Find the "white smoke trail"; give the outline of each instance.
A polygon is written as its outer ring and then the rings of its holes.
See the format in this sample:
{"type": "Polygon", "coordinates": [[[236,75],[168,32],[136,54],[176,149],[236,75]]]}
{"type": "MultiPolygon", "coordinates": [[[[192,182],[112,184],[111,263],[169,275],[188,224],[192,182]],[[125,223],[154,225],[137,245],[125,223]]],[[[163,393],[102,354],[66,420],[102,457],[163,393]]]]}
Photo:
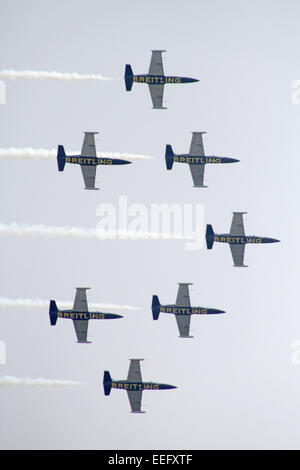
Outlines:
{"type": "MultiPolygon", "coordinates": [[[[21,298],[13,299],[5,297],[0,297],[0,308],[15,308],[40,309],[49,308],[49,300],[39,299],[40,298],[27,299],[21,298]]],[[[136,307],[125,305],[118,305],[107,303],[89,303],[89,310],[93,311],[94,310],[110,309],[117,310],[126,310],[130,311],[137,310],[142,310],[138,307],[136,307]]],[[[57,305],[62,309],[71,309],[73,305],[73,301],[63,300],[58,300],[57,305]]]]}
{"type": "Polygon", "coordinates": [[[17,386],[40,387],[49,387],[53,388],[58,387],[65,387],[82,386],[86,385],[85,383],[72,381],[53,379],[48,379],[40,378],[34,379],[30,377],[20,378],[12,376],[4,376],[0,378],[0,387],[7,386],[17,386]]]}
{"type": "MultiPolygon", "coordinates": [[[[57,154],[57,149],[45,149],[41,148],[37,149],[29,148],[12,148],[14,147],[5,149],[0,147],[0,158],[21,159],[52,159],[56,158],[57,154]]],[[[146,155],[135,154],[114,152],[103,152],[97,156],[107,158],[111,157],[114,158],[122,158],[134,161],[135,160],[152,160],[153,157],[146,155]]],[[[78,151],[69,151],[65,153],[70,156],[73,154],[79,155],[81,153],[78,151]]]]}
{"type": "Polygon", "coordinates": [[[103,240],[108,239],[113,240],[111,239],[154,240],[194,240],[196,236],[190,235],[173,234],[167,233],[146,232],[112,231],[108,231],[91,228],[91,229],[75,227],[58,227],[41,225],[34,225],[20,224],[13,222],[9,224],[4,224],[0,222],[0,235],[13,235],[22,237],[25,236],[61,237],[86,238],[97,238],[103,240]]]}
{"type": "Polygon", "coordinates": [[[90,74],[68,73],[64,73],[52,71],[30,71],[32,70],[19,71],[7,69],[8,70],[0,70],[0,78],[13,80],[18,79],[28,79],[32,80],[41,79],[47,79],[67,81],[83,81],[87,80],[98,81],[103,81],[114,80],[110,77],[105,77],[99,74],[90,74]]]}

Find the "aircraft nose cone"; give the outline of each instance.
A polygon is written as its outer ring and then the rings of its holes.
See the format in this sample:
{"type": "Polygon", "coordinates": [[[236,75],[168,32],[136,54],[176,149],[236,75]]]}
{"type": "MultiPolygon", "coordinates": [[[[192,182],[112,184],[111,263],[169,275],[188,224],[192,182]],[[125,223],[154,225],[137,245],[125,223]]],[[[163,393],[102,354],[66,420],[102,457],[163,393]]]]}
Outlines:
{"type": "Polygon", "coordinates": [[[119,159],[115,160],[117,164],[121,165],[124,164],[130,164],[133,162],[126,160],[119,159]]]}
{"type": "Polygon", "coordinates": [[[160,384],[160,387],[158,388],[163,389],[174,389],[178,387],[172,385],[166,384],[160,384]]]}
{"type": "Polygon", "coordinates": [[[226,313],[225,311],[218,309],[211,308],[213,309],[208,309],[208,313],[211,314],[219,314],[226,313]]]}

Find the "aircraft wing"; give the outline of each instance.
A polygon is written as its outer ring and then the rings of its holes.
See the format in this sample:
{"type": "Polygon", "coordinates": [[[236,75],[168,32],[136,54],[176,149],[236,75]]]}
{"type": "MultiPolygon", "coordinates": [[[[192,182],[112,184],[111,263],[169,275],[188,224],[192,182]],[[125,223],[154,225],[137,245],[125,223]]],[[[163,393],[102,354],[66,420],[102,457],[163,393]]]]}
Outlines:
{"type": "Polygon", "coordinates": [[[127,381],[134,382],[142,382],[142,378],[140,365],[140,361],[144,359],[131,359],[127,378],[127,381]]]}
{"type": "Polygon", "coordinates": [[[190,322],[191,316],[189,315],[175,315],[179,332],[180,333],[180,337],[189,337],[190,322]]]}
{"type": "Polygon", "coordinates": [[[85,189],[96,189],[94,190],[100,189],[95,187],[96,167],[97,166],[93,166],[81,165],[81,169],[85,185],[85,189]]]}
{"type": "Polygon", "coordinates": [[[234,266],[238,267],[247,266],[245,265],[244,264],[244,259],[245,245],[239,245],[229,244],[232,256],[234,262],[234,266]]]}
{"type": "Polygon", "coordinates": [[[73,320],[73,322],[77,338],[78,342],[81,343],[88,343],[87,338],[88,324],[88,320],[73,320]]]}
{"type": "Polygon", "coordinates": [[[190,305],[189,287],[190,283],[179,283],[179,286],[176,300],[176,304],[177,306],[190,307],[191,303],[190,305]]]}
{"type": "Polygon", "coordinates": [[[131,408],[132,412],[137,412],[144,413],[141,411],[142,397],[142,391],[131,391],[127,390],[127,393],[131,408]]]}
{"type": "Polygon", "coordinates": [[[203,185],[204,177],[204,173],[205,165],[203,164],[189,164],[189,166],[193,180],[194,186],[197,187],[206,187],[203,185]]]}
{"type": "Polygon", "coordinates": [[[164,85],[151,85],[153,84],[149,85],[148,84],[153,106],[153,108],[158,109],[167,109],[162,106],[163,100],[164,85]]]}
{"type": "Polygon", "coordinates": [[[205,156],[203,142],[202,135],[206,133],[207,132],[195,132],[191,133],[193,134],[190,148],[189,153],[190,156],[205,156]]]}
{"type": "Polygon", "coordinates": [[[81,152],[81,156],[88,157],[97,157],[96,152],[95,139],[94,135],[99,133],[97,132],[85,132],[84,139],[81,152]]]}
{"type": "Polygon", "coordinates": [[[83,288],[79,287],[81,288],[76,288],[76,293],[73,306],[73,311],[76,312],[88,312],[88,306],[87,301],[86,290],[90,288],[83,288]]]}
{"type": "Polygon", "coordinates": [[[233,235],[243,236],[245,235],[243,219],[243,214],[246,214],[246,212],[234,212],[233,215],[230,231],[230,234],[233,235]]]}
{"type": "Polygon", "coordinates": [[[165,50],[153,50],[150,64],[148,74],[151,75],[159,75],[163,76],[164,74],[163,64],[162,59],[162,52],[165,52],[165,50]]]}

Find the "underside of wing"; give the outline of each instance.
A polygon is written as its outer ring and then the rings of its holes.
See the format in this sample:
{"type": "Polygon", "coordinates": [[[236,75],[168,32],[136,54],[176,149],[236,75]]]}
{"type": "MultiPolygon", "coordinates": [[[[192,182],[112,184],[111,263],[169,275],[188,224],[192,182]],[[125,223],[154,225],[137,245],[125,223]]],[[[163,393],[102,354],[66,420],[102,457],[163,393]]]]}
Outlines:
{"type": "Polygon", "coordinates": [[[191,133],[193,134],[190,148],[189,153],[190,156],[203,156],[205,155],[204,151],[203,140],[202,135],[206,133],[207,132],[195,132],[191,133]]]}
{"type": "Polygon", "coordinates": [[[153,50],[152,53],[149,69],[148,74],[151,75],[159,75],[163,76],[164,74],[163,64],[162,59],[162,52],[166,52],[163,50],[153,50]]]}
{"type": "Polygon", "coordinates": [[[142,377],[141,373],[140,362],[142,359],[131,359],[127,378],[128,381],[137,382],[142,382],[142,377]]]}
{"type": "Polygon", "coordinates": [[[85,189],[92,189],[96,190],[99,189],[95,187],[96,167],[97,166],[89,166],[81,165],[81,168],[84,181],[85,185],[85,189]]]}
{"type": "Polygon", "coordinates": [[[244,259],[245,245],[239,245],[229,244],[232,256],[234,262],[234,266],[239,267],[244,267],[244,259]]]}
{"type": "Polygon", "coordinates": [[[190,283],[180,283],[178,289],[177,297],[176,300],[176,304],[177,306],[190,307],[191,303],[190,305],[189,287],[190,283]]]}
{"type": "Polygon", "coordinates": [[[233,215],[230,231],[230,234],[235,235],[243,236],[245,235],[243,218],[243,214],[245,214],[245,212],[234,212],[233,215]]]}
{"type": "Polygon", "coordinates": [[[86,291],[90,288],[86,288],[78,287],[80,288],[76,288],[76,293],[73,306],[73,311],[76,312],[88,312],[88,308],[86,291]]]}
{"type": "Polygon", "coordinates": [[[85,134],[81,152],[81,156],[88,157],[96,157],[95,135],[96,134],[98,134],[98,132],[85,132],[85,134]]]}
{"type": "Polygon", "coordinates": [[[153,108],[158,109],[167,109],[162,106],[163,100],[164,85],[149,85],[149,89],[152,101],[153,107],[153,108]]]}
{"type": "Polygon", "coordinates": [[[131,391],[127,390],[128,397],[130,404],[132,412],[138,413],[139,412],[143,412],[141,411],[142,397],[142,391],[131,391]]]}
{"type": "Polygon", "coordinates": [[[204,173],[205,165],[203,164],[189,164],[189,166],[193,180],[194,186],[197,187],[206,187],[203,185],[204,177],[204,173]]]}
{"type": "Polygon", "coordinates": [[[189,337],[190,322],[191,316],[189,315],[175,315],[179,332],[180,333],[180,337],[189,337]]]}
{"type": "Polygon", "coordinates": [[[88,324],[88,320],[73,320],[73,322],[77,338],[78,342],[81,343],[88,343],[87,338],[88,324]]]}

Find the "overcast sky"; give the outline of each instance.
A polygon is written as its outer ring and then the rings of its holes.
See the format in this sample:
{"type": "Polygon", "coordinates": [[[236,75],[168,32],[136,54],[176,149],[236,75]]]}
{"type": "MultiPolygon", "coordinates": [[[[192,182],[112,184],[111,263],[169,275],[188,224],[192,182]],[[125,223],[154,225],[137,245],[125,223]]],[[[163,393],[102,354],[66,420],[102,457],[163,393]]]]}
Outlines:
{"type": "Polygon", "coordinates": [[[57,389],[18,387],[0,388],[0,446],[4,449],[132,449],[299,448],[300,421],[300,366],[292,364],[293,342],[300,339],[298,219],[299,209],[299,140],[300,106],[292,103],[292,83],[300,78],[299,29],[300,6],[298,0],[276,0],[150,1],[29,1],[5,0],[0,5],[0,69],[95,73],[114,78],[113,82],[76,82],[15,80],[6,82],[6,105],[0,105],[0,148],[54,148],[61,143],[68,149],[81,149],[84,131],[99,131],[96,150],[152,155],[155,159],[118,167],[98,167],[97,180],[100,191],[84,191],[80,167],[67,165],[63,174],[58,172],[55,160],[0,160],[1,221],[58,226],[64,225],[95,228],[99,219],[95,214],[100,203],[118,204],[119,195],[127,196],[129,204],[173,203],[204,204],[206,223],[211,223],[216,232],[228,232],[233,211],[248,211],[245,221],[246,233],[281,239],[279,244],[246,247],[246,269],[233,268],[229,247],[217,243],[213,250],[187,251],[183,241],[152,241],[1,237],[1,295],[12,298],[73,299],[76,286],[90,286],[89,301],[140,306],[140,311],[123,312],[123,320],[89,322],[90,345],[77,344],[72,322],[59,320],[55,328],[49,325],[48,310],[0,309],[0,337],[7,345],[7,365],[0,365],[0,375],[40,377],[85,382],[87,387],[57,389]],[[123,79],[125,63],[131,63],[134,73],[147,73],[152,49],[164,49],[164,73],[199,78],[199,83],[165,86],[165,111],[153,110],[147,86],[134,85],[131,93],[126,93],[123,79]],[[207,165],[205,175],[206,189],[194,189],[188,167],[176,164],[170,172],[165,171],[164,146],[171,143],[175,152],[188,153],[192,131],[208,131],[204,138],[205,153],[239,158],[240,162],[232,165],[207,165]],[[104,398],[102,382],[104,368],[116,379],[126,378],[131,357],[145,358],[142,368],[143,379],[174,384],[178,389],[143,393],[143,415],[130,414],[126,392],[116,391],[104,398]],[[151,295],[158,294],[162,303],[175,303],[178,282],[191,282],[191,304],[225,309],[226,315],[191,317],[191,340],[179,339],[175,318],[161,314],[158,323],[152,320],[151,295]]]}

